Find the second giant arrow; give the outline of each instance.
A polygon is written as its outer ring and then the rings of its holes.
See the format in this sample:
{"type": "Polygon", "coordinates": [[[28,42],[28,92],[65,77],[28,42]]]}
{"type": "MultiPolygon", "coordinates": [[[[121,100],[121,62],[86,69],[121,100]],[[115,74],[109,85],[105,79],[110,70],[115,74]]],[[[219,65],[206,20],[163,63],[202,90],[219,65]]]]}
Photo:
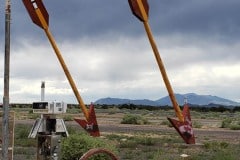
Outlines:
{"type": "Polygon", "coordinates": [[[177,131],[187,144],[194,144],[195,142],[195,138],[193,132],[190,114],[189,109],[189,108],[186,103],[182,112],[178,104],[169,80],[162,60],[156,44],[153,37],[150,26],[148,22],[148,12],[149,8],[147,0],[128,0],[131,9],[133,14],[141,21],[142,21],[152,48],[161,73],[170,98],[174,108],[176,114],[179,120],[177,120],[169,118],[168,119],[172,124],[177,131]]]}

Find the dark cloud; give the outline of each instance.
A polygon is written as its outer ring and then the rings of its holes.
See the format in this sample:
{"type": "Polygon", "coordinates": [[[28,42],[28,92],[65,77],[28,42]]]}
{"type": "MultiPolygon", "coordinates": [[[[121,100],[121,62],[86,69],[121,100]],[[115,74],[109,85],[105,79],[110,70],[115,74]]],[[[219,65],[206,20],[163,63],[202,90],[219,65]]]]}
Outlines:
{"type": "MultiPolygon", "coordinates": [[[[43,1],[46,7],[50,16],[50,27],[53,33],[56,33],[56,37],[57,36],[74,39],[76,38],[80,38],[83,36],[94,36],[103,35],[107,32],[126,32],[126,27],[130,22],[129,17],[131,17],[130,12],[127,1],[112,1],[108,0],[100,1],[92,0],[88,1],[84,0],[73,0],[69,2],[63,1],[43,1]],[[61,35],[58,34],[61,33],[61,35]]],[[[32,27],[32,23],[21,2],[15,2],[18,4],[14,5],[17,7],[15,14],[16,18],[22,22],[16,22],[21,24],[25,24],[27,28],[32,27]],[[21,10],[21,14],[16,13],[21,10]],[[23,16],[25,18],[19,18],[23,16]]],[[[23,27],[24,31],[27,29],[23,27]]],[[[30,30],[33,31],[33,29],[30,30]]]]}
{"type": "Polygon", "coordinates": [[[153,5],[152,18],[154,30],[161,34],[168,34],[179,33],[183,34],[187,37],[191,35],[208,38],[212,38],[216,36],[221,40],[221,38],[225,41],[238,38],[239,37],[240,29],[240,23],[238,19],[238,15],[240,14],[239,5],[240,5],[240,1],[234,0],[227,1],[222,0],[196,1],[170,1],[163,1],[155,2],[157,5],[153,5]]]}
{"type": "MultiPolygon", "coordinates": [[[[171,0],[157,1],[149,0],[150,12],[149,17],[153,32],[161,35],[178,34],[182,34],[187,37],[190,36],[196,36],[208,38],[212,38],[216,36],[219,40],[228,41],[232,41],[239,36],[240,30],[240,26],[238,18],[240,1],[234,0],[225,1],[223,0],[195,1],[185,1],[171,0]]],[[[61,0],[55,1],[43,1],[50,15],[50,28],[56,37],[60,39],[78,39],[85,36],[91,37],[113,33],[117,36],[119,34],[130,36],[135,36],[144,34],[141,22],[132,15],[127,0],[123,1],[101,0],[103,1],[93,0],[72,0],[68,2],[61,0]]],[[[39,37],[41,29],[33,25],[21,1],[12,1],[12,31],[17,37],[22,36],[26,37],[30,36],[39,37]]]]}

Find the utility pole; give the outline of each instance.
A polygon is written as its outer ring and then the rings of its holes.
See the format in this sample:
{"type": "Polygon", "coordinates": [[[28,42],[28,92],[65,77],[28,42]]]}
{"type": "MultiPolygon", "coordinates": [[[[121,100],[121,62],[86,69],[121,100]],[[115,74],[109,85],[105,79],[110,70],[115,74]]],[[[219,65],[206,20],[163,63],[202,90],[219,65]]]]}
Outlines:
{"type": "Polygon", "coordinates": [[[10,64],[10,24],[11,14],[10,16],[11,11],[10,4],[10,0],[6,0],[5,17],[5,52],[4,71],[4,87],[3,106],[3,111],[2,130],[2,158],[3,160],[7,160],[9,159],[8,156],[9,138],[9,82],[10,64]]]}

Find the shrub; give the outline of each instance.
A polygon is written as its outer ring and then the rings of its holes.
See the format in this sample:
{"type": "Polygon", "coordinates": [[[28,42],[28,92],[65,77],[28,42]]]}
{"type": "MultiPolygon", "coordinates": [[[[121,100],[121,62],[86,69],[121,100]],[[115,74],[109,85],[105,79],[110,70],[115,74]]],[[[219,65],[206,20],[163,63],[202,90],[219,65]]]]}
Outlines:
{"type": "Polygon", "coordinates": [[[146,119],[141,116],[137,115],[128,114],[124,116],[122,121],[120,122],[123,124],[135,124],[140,125],[144,124],[148,124],[150,123],[146,120],[148,119],[146,119]]]}
{"type": "Polygon", "coordinates": [[[157,140],[151,137],[147,137],[143,136],[145,137],[139,137],[135,140],[139,143],[138,144],[149,146],[151,146],[155,145],[157,141],[155,141],[157,140]]]}
{"type": "Polygon", "coordinates": [[[73,126],[67,126],[67,130],[70,135],[73,134],[77,134],[79,128],[77,128],[73,126]]]}
{"type": "Polygon", "coordinates": [[[191,159],[198,160],[206,159],[211,160],[234,160],[239,159],[239,154],[238,147],[234,145],[229,144],[228,142],[223,142],[214,141],[210,142],[206,142],[204,143],[204,147],[205,151],[200,152],[197,154],[191,156],[191,159]]]}
{"type": "MultiPolygon", "coordinates": [[[[116,152],[116,147],[110,144],[107,144],[107,142],[103,141],[103,139],[92,137],[88,135],[82,133],[80,134],[75,134],[71,135],[67,138],[63,139],[61,147],[61,159],[64,160],[69,160],[78,159],[85,153],[89,150],[95,148],[105,148],[108,150],[110,150],[116,152]]],[[[90,159],[93,160],[105,160],[109,157],[108,156],[99,154],[99,155],[94,156],[90,159]]]]}
{"type": "Polygon", "coordinates": [[[220,127],[225,128],[230,128],[232,130],[240,130],[240,122],[238,121],[234,121],[231,119],[226,119],[222,121],[222,126],[220,127]]]}
{"type": "Polygon", "coordinates": [[[193,121],[193,128],[202,128],[203,125],[199,122],[197,121],[193,121]]]}
{"type": "Polygon", "coordinates": [[[211,142],[205,142],[204,145],[205,149],[212,150],[216,150],[214,151],[218,150],[225,149],[230,145],[226,142],[220,142],[215,141],[211,142]]]}
{"type": "Polygon", "coordinates": [[[224,119],[222,122],[221,128],[229,128],[232,122],[232,120],[230,119],[224,119]]]}
{"type": "Polygon", "coordinates": [[[238,124],[231,124],[230,127],[231,130],[240,130],[240,125],[238,124]]]}

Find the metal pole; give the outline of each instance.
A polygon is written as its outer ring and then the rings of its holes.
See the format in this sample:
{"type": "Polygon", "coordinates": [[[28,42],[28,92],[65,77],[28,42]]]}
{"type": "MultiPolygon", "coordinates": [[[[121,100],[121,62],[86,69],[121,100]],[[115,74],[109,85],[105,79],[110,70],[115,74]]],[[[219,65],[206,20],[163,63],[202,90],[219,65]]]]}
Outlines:
{"type": "Polygon", "coordinates": [[[10,14],[11,10],[10,5],[10,0],[6,0],[5,17],[5,53],[4,72],[4,87],[3,106],[3,111],[2,130],[2,156],[3,160],[8,160],[8,156],[9,138],[9,81],[10,63],[10,20],[11,16],[10,14]]]}

